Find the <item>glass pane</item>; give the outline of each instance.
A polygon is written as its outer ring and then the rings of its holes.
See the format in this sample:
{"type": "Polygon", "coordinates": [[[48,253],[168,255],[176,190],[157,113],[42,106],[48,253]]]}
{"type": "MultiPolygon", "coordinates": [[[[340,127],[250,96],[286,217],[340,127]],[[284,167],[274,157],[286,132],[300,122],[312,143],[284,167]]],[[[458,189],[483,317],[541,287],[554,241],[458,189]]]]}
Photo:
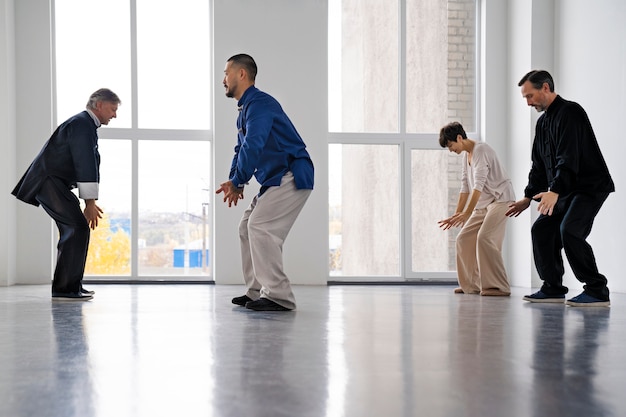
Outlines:
{"type": "Polygon", "coordinates": [[[209,8],[208,0],[187,0],[174,2],[167,0],[137,0],[137,49],[138,71],[138,126],[142,128],[163,129],[210,129],[211,82],[209,8]]]}
{"type": "Polygon", "coordinates": [[[93,276],[102,275],[112,275],[125,276],[130,275],[131,269],[131,180],[131,142],[127,140],[109,140],[99,139],[98,147],[101,157],[100,174],[101,178],[98,205],[103,211],[103,216],[97,228],[91,232],[91,235],[85,274],[93,276]]]}
{"type": "Polygon", "coordinates": [[[83,110],[91,93],[100,88],[109,88],[119,96],[122,102],[116,119],[111,122],[110,127],[126,128],[131,127],[131,116],[130,53],[130,8],[128,0],[55,0],[55,46],[57,105],[57,124],[61,123],[71,116],[83,110]]]}
{"type": "Polygon", "coordinates": [[[413,272],[445,272],[456,271],[455,254],[455,240],[460,228],[455,228],[445,231],[439,228],[438,221],[448,217],[454,213],[461,184],[461,158],[445,150],[422,150],[412,149],[411,154],[411,206],[412,266],[413,272]]]}
{"type": "Polygon", "coordinates": [[[138,221],[139,257],[138,261],[139,275],[166,275],[187,276],[210,275],[209,233],[210,219],[209,203],[210,199],[211,170],[210,142],[190,141],[139,141],[138,179],[139,217],[138,221]]]}
{"type": "Polygon", "coordinates": [[[400,268],[400,235],[399,231],[400,215],[399,147],[395,145],[352,145],[330,144],[329,149],[330,228],[329,232],[330,246],[330,276],[399,276],[400,268]]]}
{"type": "Polygon", "coordinates": [[[468,132],[476,130],[475,115],[476,93],[475,89],[476,13],[476,0],[407,0],[406,15],[407,36],[406,59],[406,128],[408,133],[438,132],[441,126],[452,120],[461,122],[468,132]]]}
{"type": "Polygon", "coordinates": [[[398,0],[383,1],[375,0],[329,0],[329,130],[333,132],[398,132],[398,51],[399,47],[398,32],[398,0]]]}

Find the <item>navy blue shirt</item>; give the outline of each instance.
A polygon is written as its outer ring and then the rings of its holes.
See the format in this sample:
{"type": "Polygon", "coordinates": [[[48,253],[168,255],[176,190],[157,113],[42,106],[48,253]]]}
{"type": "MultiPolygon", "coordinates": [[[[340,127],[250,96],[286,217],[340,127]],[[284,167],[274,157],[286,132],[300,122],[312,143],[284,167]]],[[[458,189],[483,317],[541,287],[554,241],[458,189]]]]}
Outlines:
{"type": "Polygon", "coordinates": [[[532,166],[529,176],[529,181],[524,193],[526,197],[531,198],[538,193],[550,190],[563,196],[573,193],[605,193],[615,191],[614,184],[600,149],[589,119],[583,108],[577,103],[565,100],[558,95],[537,121],[535,136],[532,151],[532,166]]]}
{"type": "Polygon", "coordinates": [[[238,187],[247,183],[253,175],[262,187],[262,192],[270,186],[279,186],[282,178],[289,170],[293,173],[297,189],[313,189],[314,179],[314,167],[304,142],[276,99],[252,86],[244,92],[238,103],[239,115],[237,122],[238,133],[237,142],[229,176],[229,180],[238,187]]]}

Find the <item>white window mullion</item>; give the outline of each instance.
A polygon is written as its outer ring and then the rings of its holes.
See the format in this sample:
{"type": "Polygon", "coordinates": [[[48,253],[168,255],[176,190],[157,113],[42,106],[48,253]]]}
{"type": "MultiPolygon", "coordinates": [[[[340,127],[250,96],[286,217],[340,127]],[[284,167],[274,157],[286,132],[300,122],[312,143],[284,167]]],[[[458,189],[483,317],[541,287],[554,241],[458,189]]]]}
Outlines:
{"type": "Polygon", "coordinates": [[[55,0],[51,0],[50,4],[51,12],[50,10],[51,16],[51,77],[52,94],[51,98],[52,102],[52,120],[56,122],[58,117],[57,104],[57,79],[56,56],[56,29],[55,6],[55,0]]]}
{"type": "MultiPolygon", "coordinates": [[[[130,138],[131,139],[132,159],[131,182],[132,183],[131,212],[131,279],[138,279],[138,262],[139,246],[138,242],[139,230],[138,193],[138,152],[138,139],[137,135],[132,134],[130,138]]],[[[131,67],[131,83],[132,103],[131,130],[136,130],[138,127],[138,105],[137,48],[137,11],[136,0],[130,0],[130,7],[131,67]]]]}
{"type": "MultiPolygon", "coordinates": [[[[408,270],[406,265],[407,259],[411,259],[411,246],[406,244],[407,228],[401,225],[406,221],[407,215],[407,204],[410,204],[410,194],[405,192],[408,183],[410,184],[410,164],[406,164],[407,152],[406,139],[403,139],[399,148],[400,173],[399,177],[400,183],[400,197],[399,212],[401,226],[399,231],[400,247],[400,277],[404,278],[408,270]]],[[[399,29],[399,37],[398,50],[399,63],[398,67],[399,75],[399,109],[398,113],[399,121],[399,132],[401,137],[405,137],[406,129],[406,41],[407,30],[406,27],[406,0],[399,0],[399,15],[398,19],[399,29]]]]}
{"type": "Polygon", "coordinates": [[[406,38],[407,34],[406,25],[406,0],[399,0],[399,16],[398,20],[399,26],[399,42],[398,46],[399,50],[398,52],[399,62],[398,68],[399,74],[399,110],[398,114],[399,120],[399,129],[398,131],[401,135],[406,133],[406,88],[407,90],[406,81],[406,38]]]}

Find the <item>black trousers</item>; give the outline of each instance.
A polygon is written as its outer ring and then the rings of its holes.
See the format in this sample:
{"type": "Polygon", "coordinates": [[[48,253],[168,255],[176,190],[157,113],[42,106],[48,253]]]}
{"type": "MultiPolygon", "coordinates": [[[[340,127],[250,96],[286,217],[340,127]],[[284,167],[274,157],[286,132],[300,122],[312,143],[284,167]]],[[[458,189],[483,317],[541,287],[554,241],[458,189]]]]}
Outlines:
{"type": "Polygon", "coordinates": [[[586,240],[591,231],[594,220],[609,193],[584,194],[578,193],[569,195],[559,199],[551,216],[540,215],[533,225],[531,230],[535,265],[540,277],[544,281],[541,291],[549,295],[559,295],[566,294],[569,289],[562,284],[564,269],[561,249],[563,249],[573,272],[576,278],[584,284],[584,290],[588,295],[603,300],[609,300],[609,292],[606,277],[598,272],[595,256],[591,247],[586,240]]]}
{"type": "Polygon", "coordinates": [[[48,178],[44,183],[36,198],[44,209],[56,223],[59,231],[59,241],[57,247],[57,261],[52,286],[52,293],[76,293],[81,290],[90,236],[90,231],[88,223],[81,209],[78,198],[61,182],[53,178],[48,178]]]}

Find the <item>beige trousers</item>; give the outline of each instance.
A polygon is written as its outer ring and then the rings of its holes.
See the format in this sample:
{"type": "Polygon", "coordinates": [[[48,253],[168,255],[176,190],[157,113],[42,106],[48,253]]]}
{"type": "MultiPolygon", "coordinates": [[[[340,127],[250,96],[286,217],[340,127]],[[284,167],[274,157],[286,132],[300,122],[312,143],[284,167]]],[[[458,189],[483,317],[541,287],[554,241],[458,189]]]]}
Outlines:
{"type": "Polygon", "coordinates": [[[478,293],[482,290],[495,289],[505,292],[510,293],[510,287],[502,256],[502,246],[505,234],[506,222],[508,218],[505,214],[511,202],[493,202],[483,209],[478,209],[474,211],[458,235],[456,241],[456,254],[458,278],[460,286],[466,294],[478,293]]]}
{"type": "Polygon", "coordinates": [[[256,195],[244,213],[239,226],[239,232],[244,280],[247,287],[247,296],[254,300],[263,297],[289,309],[296,309],[295,298],[291,288],[290,282],[283,270],[282,245],[312,191],[308,189],[296,189],[293,173],[289,172],[281,179],[281,185],[270,187],[260,197],[256,195]]]}

